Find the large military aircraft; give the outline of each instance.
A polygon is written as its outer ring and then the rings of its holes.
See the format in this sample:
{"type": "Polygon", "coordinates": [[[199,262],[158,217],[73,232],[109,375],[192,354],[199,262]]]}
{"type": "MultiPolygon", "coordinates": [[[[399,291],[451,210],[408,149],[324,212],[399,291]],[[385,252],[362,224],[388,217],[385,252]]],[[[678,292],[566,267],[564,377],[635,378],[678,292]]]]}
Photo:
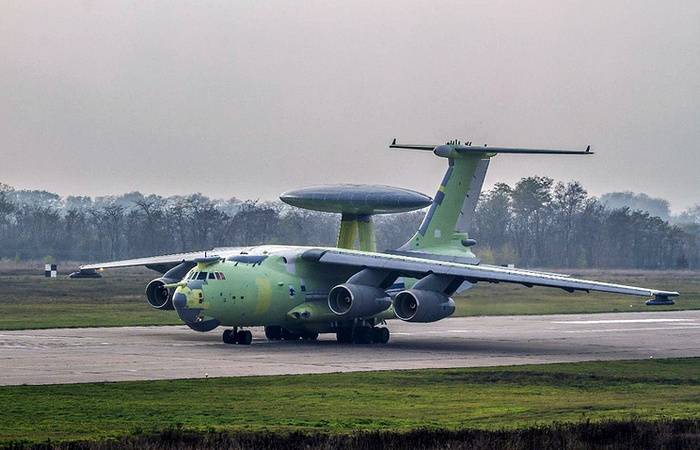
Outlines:
{"type": "Polygon", "coordinates": [[[590,147],[582,151],[487,147],[452,141],[442,145],[399,145],[395,139],[389,147],[431,151],[448,162],[448,168],[433,199],[413,191],[383,186],[336,185],[307,188],[282,194],[282,200],[295,206],[343,213],[337,247],[309,247],[280,245],[216,248],[211,250],[84,265],[71,276],[75,278],[99,277],[102,270],[142,265],[163,274],[146,285],[146,296],[149,304],[156,309],[177,311],[180,318],[193,330],[205,332],[224,325],[223,342],[231,344],[251,344],[252,334],[244,327],[263,326],[269,340],[317,339],[320,333],[335,333],[338,342],[363,344],[388,342],[390,334],[385,321],[392,319],[414,322],[434,322],[450,316],[456,308],[451,296],[481,282],[506,283],[557,288],[567,291],[596,291],[628,295],[652,297],[652,301],[664,303],[679,295],[675,292],[586,280],[559,274],[482,264],[470,249],[477,242],[468,235],[469,226],[490,160],[496,154],[528,154],[591,155],[590,147]],[[371,214],[411,210],[429,205],[429,209],[422,223],[411,239],[398,249],[376,252],[371,214]],[[359,236],[359,249],[354,245],[359,236]]]}

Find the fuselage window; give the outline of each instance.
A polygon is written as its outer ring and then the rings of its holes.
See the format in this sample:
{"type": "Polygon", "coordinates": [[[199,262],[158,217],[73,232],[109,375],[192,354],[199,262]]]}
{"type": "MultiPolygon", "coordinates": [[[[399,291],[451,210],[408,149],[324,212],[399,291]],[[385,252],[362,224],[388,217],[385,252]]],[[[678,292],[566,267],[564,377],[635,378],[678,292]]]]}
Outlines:
{"type": "Polygon", "coordinates": [[[199,272],[198,276],[197,277],[198,280],[206,280],[207,278],[207,272],[199,272]]]}

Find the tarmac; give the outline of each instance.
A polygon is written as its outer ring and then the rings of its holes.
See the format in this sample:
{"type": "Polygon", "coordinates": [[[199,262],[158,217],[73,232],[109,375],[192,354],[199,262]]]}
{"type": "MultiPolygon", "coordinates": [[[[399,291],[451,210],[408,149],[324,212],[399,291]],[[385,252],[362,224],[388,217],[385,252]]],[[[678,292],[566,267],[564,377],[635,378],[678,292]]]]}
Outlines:
{"type": "Polygon", "coordinates": [[[388,344],[354,345],[336,343],[334,335],[323,335],[315,342],[266,341],[262,328],[253,328],[254,343],[249,346],[223,344],[221,337],[222,327],[210,333],[197,333],[184,326],[88,328],[0,331],[0,385],[76,383],[111,381],[318,373],[403,369],[491,366],[601,360],[617,360],[700,356],[700,311],[675,311],[667,312],[520,316],[500,316],[453,318],[426,324],[390,321],[391,340],[388,344]]]}

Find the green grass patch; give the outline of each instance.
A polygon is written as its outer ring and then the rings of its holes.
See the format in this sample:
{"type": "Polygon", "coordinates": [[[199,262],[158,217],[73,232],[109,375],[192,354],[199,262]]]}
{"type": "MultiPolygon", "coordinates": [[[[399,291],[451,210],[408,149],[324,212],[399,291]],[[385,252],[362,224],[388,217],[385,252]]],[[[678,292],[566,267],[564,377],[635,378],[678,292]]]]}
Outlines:
{"type": "Polygon", "coordinates": [[[0,317],[0,328],[5,330],[68,327],[182,324],[175,311],[159,311],[148,306],[144,294],[146,283],[157,276],[155,272],[143,270],[124,270],[114,272],[100,279],[90,279],[78,280],[65,278],[47,279],[40,275],[21,273],[0,274],[0,307],[4,313],[0,317]]]}
{"type": "MultiPolygon", "coordinates": [[[[101,279],[70,280],[65,278],[47,279],[40,275],[40,269],[11,270],[4,267],[0,273],[0,307],[4,313],[0,317],[0,330],[66,327],[147,325],[181,324],[175,312],[154,310],[146,303],[144,291],[147,283],[158,275],[154,271],[143,269],[127,269],[110,271],[101,279]]],[[[456,298],[456,316],[523,314],[549,314],[700,309],[700,272],[687,272],[619,271],[615,272],[585,271],[574,275],[594,279],[680,291],[682,295],[673,306],[647,307],[643,298],[616,295],[575,293],[570,294],[558,289],[528,288],[518,285],[481,283],[456,298]]]]}
{"type": "Polygon", "coordinates": [[[0,422],[0,442],[25,439],[35,442],[51,440],[102,439],[176,426],[191,430],[288,432],[293,431],[319,431],[343,434],[355,430],[409,431],[419,428],[461,429],[517,429],[558,422],[579,422],[583,420],[676,419],[700,417],[700,359],[680,359],[583,363],[459,369],[395,371],[310,375],[253,377],[36,386],[0,387],[2,418],[0,422]]]}

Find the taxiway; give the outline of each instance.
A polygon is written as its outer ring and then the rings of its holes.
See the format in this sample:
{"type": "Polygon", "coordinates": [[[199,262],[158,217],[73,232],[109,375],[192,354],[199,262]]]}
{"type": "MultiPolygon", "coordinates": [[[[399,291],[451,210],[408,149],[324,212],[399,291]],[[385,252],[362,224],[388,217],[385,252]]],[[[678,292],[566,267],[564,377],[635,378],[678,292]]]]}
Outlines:
{"type": "Polygon", "coordinates": [[[393,335],[388,345],[341,345],[336,343],[333,335],[322,335],[317,342],[267,342],[261,329],[253,329],[254,340],[251,346],[228,345],[221,342],[221,328],[209,333],[197,333],[184,326],[170,326],[0,331],[0,385],[71,383],[109,381],[257,375],[292,374],[423,368],[438,368],[604,360],[700,356],[700,311],[656,312],[577,315],[504,316],[453,318],[434,323],[418,324],[395,321],[388,323],[393,335]]]}

